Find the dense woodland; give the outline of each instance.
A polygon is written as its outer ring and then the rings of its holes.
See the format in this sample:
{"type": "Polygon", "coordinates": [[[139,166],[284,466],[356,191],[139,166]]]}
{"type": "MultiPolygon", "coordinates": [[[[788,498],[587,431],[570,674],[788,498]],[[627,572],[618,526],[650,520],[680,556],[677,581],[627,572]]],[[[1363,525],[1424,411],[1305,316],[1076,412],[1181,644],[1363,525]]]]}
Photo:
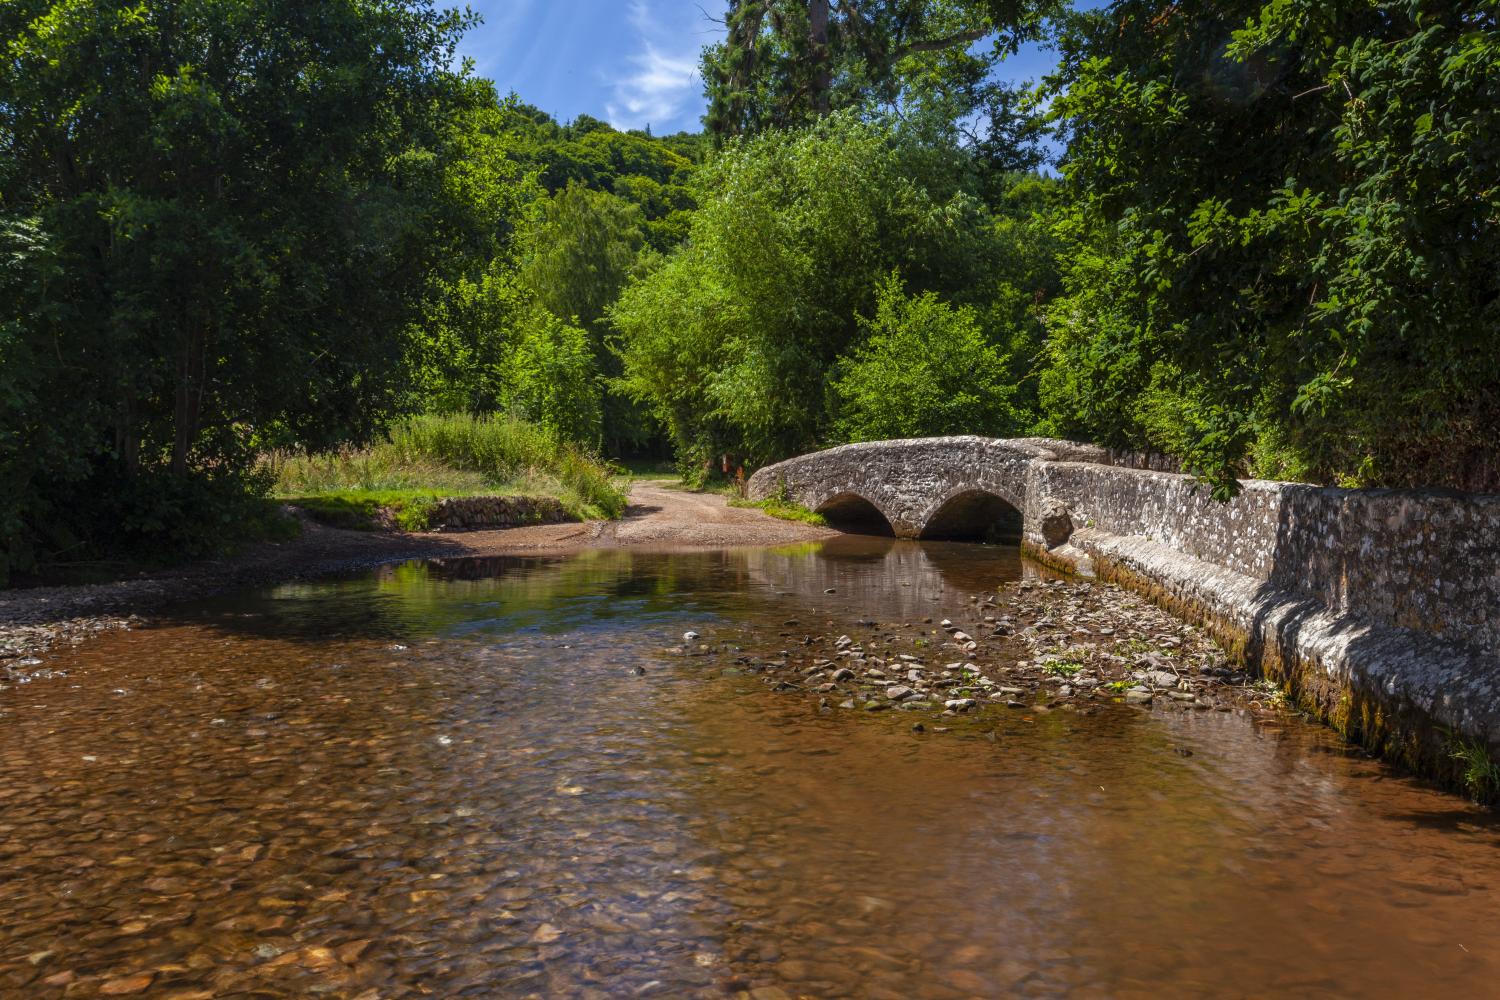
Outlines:
{"type": "Polygon", "coordinates": [[[200,555],[264,527],[268,453],[315,452],[369,443],[416,414],[503,415],[571,448],[608,457],[671,454],[690,480],[715,474],[719,455],[750,466],[837,442],[934,433],[1053,434],[1173,455],[1220,497],[1250,475],[1352,485],[1500,487],[1500,3],[1420,0],[1121,0],[1087,13],[1050,0],[727,0],[724,40],[702,53],[708,108],[702,134],[624,133],[590,117],[563,123],[474,76],[454,55],[470,17],[423,0],[9,0],[0,14],[0,576],[60,561],[127,553],[200,555]],[[1034,89],[1002,85],[1004,57],[1038,39],[1054,45],[1059,63],[1034,89]]]}

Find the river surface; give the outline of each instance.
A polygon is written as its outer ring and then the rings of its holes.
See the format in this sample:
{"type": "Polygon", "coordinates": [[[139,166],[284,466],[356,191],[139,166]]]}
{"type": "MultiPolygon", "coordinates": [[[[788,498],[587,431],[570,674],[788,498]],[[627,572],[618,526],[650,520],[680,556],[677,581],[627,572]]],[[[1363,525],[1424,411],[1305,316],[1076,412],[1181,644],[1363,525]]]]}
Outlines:
{"type": "Polygon", "coordinates": [[[1024,571],[1013,549],[842,539],[793,549],[666,553],[608,549],[569,556],[403,565],[352,578],[293,585],[188,608],[150,629],[108,635],[45,663],[66,674],[0,690],[0,995],[7,997],[722,997],[786,998],[1495,996],[1500,975],[1500,826],[1455,798],[1394,776],[1314,725],[1120,706],[1032,718],[994,709],[943,732],[914,733],[905,713],[821,712],[806,696],[778,693],[722,656],[688,657],[667,652],[691,628],[711,641],[771,655],[799,631],[935,616],[1024,571]]]}

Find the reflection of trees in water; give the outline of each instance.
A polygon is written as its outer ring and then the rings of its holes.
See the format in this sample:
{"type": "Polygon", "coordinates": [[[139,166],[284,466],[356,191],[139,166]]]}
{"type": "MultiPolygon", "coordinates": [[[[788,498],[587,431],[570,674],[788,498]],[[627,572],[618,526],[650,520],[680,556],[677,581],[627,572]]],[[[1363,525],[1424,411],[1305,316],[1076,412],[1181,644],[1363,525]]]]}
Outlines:
{"type": "Polygon", "coordinates": [[[775,594],[798,594],[820,604],[831,604],[890,619],[931,613],[934,601],[947,594],[985,591],[1020,575],[1020,561],[1015,549],[936,543],[899,542],[890,538],[843,536],[824,542],[769,549],[731,549],[682,552],[600,549],[559,556],[515,556],[406,562],[352,578],[296,583],[212,603],[207,609],[214,624],[223,630],[273,635],[296,642],[352,637],[396,641],[440,634],[492,636],[519,631],[558,633],[595,628],[624,628],[689,614],[730,616],[775,594]]]}

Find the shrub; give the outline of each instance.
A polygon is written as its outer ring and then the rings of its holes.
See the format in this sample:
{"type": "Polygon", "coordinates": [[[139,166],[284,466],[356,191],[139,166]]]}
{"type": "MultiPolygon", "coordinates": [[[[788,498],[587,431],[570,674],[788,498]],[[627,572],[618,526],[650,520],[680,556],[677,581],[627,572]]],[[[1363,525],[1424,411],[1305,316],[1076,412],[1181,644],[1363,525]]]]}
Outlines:
{"type": "MultiPolygon", "coordinates": [[[[621,516],[627,499],[610,470],[589,452],[533,424],[514,418],[448,414],[415,417],[393,427],[387,439],[365,448],[308,456],[273,455],[267,463],[276,476],[276,493],[288,497],[367,494],[393,490],[434,495],[469,495],[487,492],[556,495],[570,513],[583,518],[621,516]]],[[[409,502],[400,506],[403,511],[419,506],[409,502]]]]}

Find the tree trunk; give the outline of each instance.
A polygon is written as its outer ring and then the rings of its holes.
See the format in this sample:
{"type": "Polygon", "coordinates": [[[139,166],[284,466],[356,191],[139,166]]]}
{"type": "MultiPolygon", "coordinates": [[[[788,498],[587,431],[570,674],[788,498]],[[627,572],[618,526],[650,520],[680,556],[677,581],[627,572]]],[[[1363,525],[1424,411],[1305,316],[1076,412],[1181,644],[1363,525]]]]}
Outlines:
{"type": "Polygon", "coordinates": [[[830,108],[831,64],[828,40],[829,0],[809,0],[809,27],[810,55],[813,61],[812,90],[812,103],[814,112],[820,116],[828,114],[830,108]]]}
{"type": "Polygon", "coordinates": [[[201,425],[204,384],[206,377],[206,330],[194,322],[189,327],[180,351],[174,393],[174,435],[171,465],[172,474],[179,476],[187,476],[192,448],[201,425]]]}

